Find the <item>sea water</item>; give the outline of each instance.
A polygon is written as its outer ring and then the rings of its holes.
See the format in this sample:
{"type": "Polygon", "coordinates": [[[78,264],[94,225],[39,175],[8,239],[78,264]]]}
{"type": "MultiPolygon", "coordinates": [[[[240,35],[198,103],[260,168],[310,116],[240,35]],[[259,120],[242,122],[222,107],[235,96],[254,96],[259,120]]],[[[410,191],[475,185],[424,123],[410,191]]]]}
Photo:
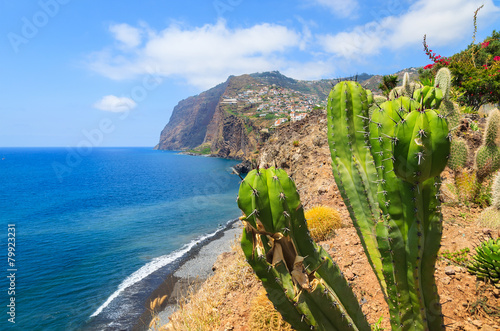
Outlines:
{"type": "Polygon", "coordinates": [[[188,254],[192,248],[211,236],[240,214],[235,201],[238,188],[239,178],[231,173],[231,167],[238,162],[231,160],[191,156],[145,148],[95,148],[89,151],[61,148],[0,148],[0,217],[3,236],[1,248],[4,257],[0,287],[3,311],[0,317],[0,329],[40,330],[123,329],[131,328],[142,311],[143,302],[168,273],[172,272],[180,259],[188,254]],[[15,235],[14,294],[7,292],[10,285],[7,256],[8,227],[14,227],[15,235]],[[15,324],[9,321],[9,305],[13,297],[15,301],[15,324]]]}

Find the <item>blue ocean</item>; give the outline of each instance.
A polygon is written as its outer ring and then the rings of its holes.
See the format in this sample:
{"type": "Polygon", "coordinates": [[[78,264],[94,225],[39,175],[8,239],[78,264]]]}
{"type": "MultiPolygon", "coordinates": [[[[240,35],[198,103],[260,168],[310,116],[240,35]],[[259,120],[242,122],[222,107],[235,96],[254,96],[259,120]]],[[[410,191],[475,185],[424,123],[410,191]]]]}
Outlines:
{"type": "Polygon", "coordinates": [[[149,148],[95,148],[87,151],[68,148],[0,148],[0,217],[2,229],[2,246],[4,259],[0,286],[2,294],[0,329],[39,330],[82,330],[93,329],[126,330],[133,326],[141,312],[141,303],[194,247],[224,228],[227,223],[240,215],[235,201],[240,179],[230,171],[237,161],[184,155],[169,151],[156,151],[149,148]],[[7,265],[8,243],[8,231],[15,232],[14,265],[7,265]],[[9,322],[11,308],[7,307],[13,297],[15,301],[15,323],[9,322]],[[14,294],[7,292],[12,281],[8,277],[15,269],[14,294]]]}

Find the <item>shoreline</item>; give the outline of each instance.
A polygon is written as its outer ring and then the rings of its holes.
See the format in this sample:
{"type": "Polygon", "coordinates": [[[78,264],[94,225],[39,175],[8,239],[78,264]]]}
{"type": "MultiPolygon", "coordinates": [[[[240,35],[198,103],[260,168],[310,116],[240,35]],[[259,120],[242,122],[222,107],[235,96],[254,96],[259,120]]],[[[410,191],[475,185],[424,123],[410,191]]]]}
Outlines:
{"type": "Polygon", "coordinates": [[[188,293],[190,286],[196,291],[202,283],[213,274],[212,268],[217,258],[221,253],[231,251],[231,245],[235,239],[239,237],[242,229],[242,225],[238,218],[228,222],[224,228],[214,236],[206,241],[201,243],[190,252],[189,256],[182,261],[175,270],[166,277],[159,287],[154,290],[145,302],[145,310],[132,328],[135,331],[149,330],[149,324],[152,319],[151,313],[149,309],[149,305],[154,299],[167,295],[167,299],[159,309],[160,325],[167,324],[169,320],[169,316],[177,309],[179,300],[188,293]]]}

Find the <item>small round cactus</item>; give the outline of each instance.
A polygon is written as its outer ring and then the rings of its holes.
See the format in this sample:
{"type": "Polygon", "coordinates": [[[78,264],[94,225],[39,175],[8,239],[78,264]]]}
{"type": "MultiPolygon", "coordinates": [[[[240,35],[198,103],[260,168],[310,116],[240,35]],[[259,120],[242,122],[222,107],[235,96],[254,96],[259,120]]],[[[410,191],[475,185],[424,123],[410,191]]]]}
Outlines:
{"type": "Polygon", "coordinates": [[[473,261],[469,264],[468,269],[470,273],[475,274],[478,278],[491,281],[495,287],[500,288],[500,238],[495,239],[491,239],[481,242],[479,246],[476,247],[476,254],[473,261]]]}

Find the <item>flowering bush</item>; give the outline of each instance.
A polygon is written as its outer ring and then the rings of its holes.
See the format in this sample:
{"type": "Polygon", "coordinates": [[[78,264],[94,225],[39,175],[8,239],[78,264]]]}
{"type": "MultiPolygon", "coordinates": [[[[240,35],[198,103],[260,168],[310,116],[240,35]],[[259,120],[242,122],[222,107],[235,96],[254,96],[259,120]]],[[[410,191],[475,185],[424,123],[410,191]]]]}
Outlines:
{"type": "Polygon", "coordinates": [[[486,38],[482,43],[469,45],[467,49],[448,58],[438,55],[429,49],[424,35],[424,50],[429,57],[434,63],[426,66],[422,69],[431,70],[434,74],[440,67],[448,66],[453,76],[452,85],[457,93],[457,101],[462,104],[468,106],[477,111],[482,104],[489,103],[500,103],[500,33],[494,30],[491,36],[486,38]]]}

